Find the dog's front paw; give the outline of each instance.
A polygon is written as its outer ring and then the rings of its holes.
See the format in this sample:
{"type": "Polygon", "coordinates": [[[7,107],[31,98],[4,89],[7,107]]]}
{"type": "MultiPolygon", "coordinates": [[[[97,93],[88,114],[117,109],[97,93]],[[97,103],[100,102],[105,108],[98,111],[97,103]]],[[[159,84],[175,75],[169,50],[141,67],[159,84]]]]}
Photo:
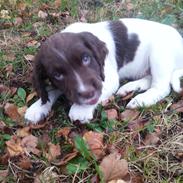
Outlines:
{"type": "Polygon", "coordinates": [[[148,106],[152,104],[148,99],[145,98],[147,97],[143,97],[143,94],[140,94],[138,95],[132,99],[131,100],[127,105],[127,108],[133,108],[131,109],[139,107],[148,106]]]}
{"type": "Polygon", "coordinates": [[[93,106],[85,105],[81,105],[73,104],[71,107],[70,111],[69,112],[69,116],[71,120],[71,121],[75,121],[78,120],[82,123],[84,124],[85,123],[89,123],[92,118],[93,118],[93,114],[95,107],[93,106]]]}
{"type": "Polygon", "coordinates": [[[49,112],[50,112],[51,108],[50,106],[45,104],[43,105],[41,104],[41,100],[39,100],[37,101],[28,108],[26,112],[24,117],[27,124],[33,123],[31,124],[37,124],[38,122],[42,120],[47,116],[48,116],[49,112]]]}

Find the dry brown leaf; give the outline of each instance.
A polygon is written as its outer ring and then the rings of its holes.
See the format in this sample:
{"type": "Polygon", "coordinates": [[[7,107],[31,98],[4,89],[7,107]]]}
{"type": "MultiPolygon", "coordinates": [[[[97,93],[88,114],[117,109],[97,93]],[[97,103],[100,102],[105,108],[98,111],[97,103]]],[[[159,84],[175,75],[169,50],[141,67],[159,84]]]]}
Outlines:
{"type": "Polygon", "coordinates": [[[23,169],[27,169],[26,170],[31,168],[32,167],[32,163],[30,159],[26,157],[26,158],[21,159],[18,163],[17,165],[21,168],[23,169]]]}
{"type": "Polygon", "coordinates": [[[144,183],[144,181],[142,175],[132,172],[131,173],[131,182],[129,183],[144,183]]]}
{"type": "Polygon", "coordinates": [[[65,127],[60,129],[57,131],[57,137],[61,137],[62,136],[66,138],[67,139],[70,132],[71,132],[71,128],[69,127],[65,127]]]}
{"type": "Polygon", "coordinates": [[[61,0],[55,0],[54,3],[55,7],[58,8],[61,6],[61,0]]]}
{"type": "Polygon", "coordinates": [[[23,106],[23,107],[18,108],[18,112],[21,117],[23,118],[27,109],[27,106],[23,106]]]}
{"type": "Polygon", "coordinates": [[[56,145],[51,143],[50,141],[48,144],[49,149],[48,147],[48,153],[45,154],[45,157],[49,160],[47,161],[51,161],[55,159],[57,159],[55,158],[61,154],[61,151],[60,146],[61,145],[57,144],[56,145]]]}
{"type": "Polygon", "coordinates": [[[41,10],[38,12],[38,17],[42,19],[46,19],[48,15],[47,13],[41,10]]]}
{"type": "Polygon", "coordinates": [[[24,153],[24,150],[22,146],[21,145],[21,139],[16,136],[12,136],[10,140],[8,141],[6,141],[7,149],[8,152],[10,156],[11,157],[20,155],[24,153]]]}
{"type": "Polygon", "coordinates": [[[0,94],[3,93],[9,93],[10,91],[10,89],[6,86],[2,84],[0,84],[0,94]]]}
{"type": "Polygon", "coordinates": [[[100,168],[103,174],[105,182],[107,182],[113,180],[123,179],[128,173],[128,164],[126,160],[124,159],[120,159],[121,157],[121,155],[117,153],[113,153],[105,157],[104,158],[101,163],[100,166],[100,168]]]}
{"type": "Polygon", "coordinates": [[[37,97],[37,93],[35,92],[33,92],[29,94],[26,98],[26,103],[27,103],[32,100],[36,95],[37,97]]]}
{"type": "Polygon", "coordinates": [[[90,131],[88,132],[86,132],[83,136],[83,137],[88,145],[93,154],[95,155],[96,159],[101,159],[105,154],[104,149],[103,138],[103,134],[101,133],[90,131]]]}
{"type": "Polygon", "coordinates": [[[45,122],[45,123],[31,124],[29,124],[29,127],[32,129],[40,129],[45,127],[48,123],[45,122]]]}
{"type": "Polygon", "coordinates": [[[123,102],[124,101],[130,99],[134,96],[134,92],[131,92],[126,95],[127,96],[122,97],[123,102]]]}
{"type": "Polygon", "coordinates": [[[113,95],[111,96],[107,99],[106,100],[101,102],[101,105],[105,107],[106,106],[111,102],[115,100],[115,97],[113,95]]]}
{"type": "Polygon", "coordinates": [[[8,64],[7,66],[6,64],[5,71],[6,71],[6,75],[7,77],[11,75],[12,75],[13,71],[13,65],[12,64],[8,64]]]}
{"type": "Polygon", "coordinates": [[[171,106],[171,109],[176,111],[177,112],[183,112],[183,100],[179,100],[179,101],[171,106]]]}
{"type": "Polygon", "coordinates": [[[24,58],[28,61],[33,61],[34,59],[34,55],[28,54],[29,55],[24,55],[24,58]]]}
{"type": "Polygon", "coordinates": [[[36,46],[38,43],[38,41],[34,40],[30,40],[29,42],[28,40],[27,46],[30,47],[36,46]]]}
{"type": "Polygon", "coordinates": [[[27,5],[25,4],[27,3],[19,2],[17,5],[18,10],[23,11],[25,11],[27,5]]]}
{"type": "Polygon", "coordinates": [[[107,115],[108,120],[113,120],[118,118],[118,114],[116,109],[107,109],[109,110],[105,110],[105,111],[107,115]]]}
{"type": "Polygon", "coordinates": [[[129,109],[126,110],[120,114],[120,119],[124,121],[130,121],[134,120],[139,116],[140,112],[134,109],[135,110],[129,109]]]}
{"type": "Polygon", "coordinates": [[[128,124],[128,128],[132,131],[136,131],[144,128],[145,124],[149,122],[149,120],[147,119],[137,119],[133,121],[130,121],[128,124]]]}
{"type": "Polygon", "coordinates": [[[150,133],[145,136],[144,143],[146,145],[156,145],[159,141],[160,140],[157,133],[155,132],[151,133],[150,133]]]}
{"type": "Polygon", "coordinates": [[[53,164],[58,166],[65,165],[69,162],[67,161],[69,161],[74,158],[78,155],[78,151],[74,151],[74,152],[68,154],[63,158],[60,160],[58,161],[60,162],[54,162],[53,164]]]}
{"type": "Polygon", "coordinates": [[[32,135],[30,135],[25,137],[24,137],[21,142],[21,145],[26,153],[30,153],[32,152],[33,154],[40,155],[40,150],[39,150],[36,148],[38,143],[38,138],[32,135]]]}
{"type": "Polygon", "coordinates": [[[6,116],[7,114],[8,116],[9,117],[14,121],[20,120],[20,116],[21,117],[19,113],[18,114],[18,109],[16,105],[15,104],[7,103],[6,103],[4,108],[6,116]]]}
{"type": "Polygon", "coordinates": [[[25,128],[18,129],[16,132],[17,136],[20,137],[25,137],[30,135],[30,127],[23,127],[25,128]]]}

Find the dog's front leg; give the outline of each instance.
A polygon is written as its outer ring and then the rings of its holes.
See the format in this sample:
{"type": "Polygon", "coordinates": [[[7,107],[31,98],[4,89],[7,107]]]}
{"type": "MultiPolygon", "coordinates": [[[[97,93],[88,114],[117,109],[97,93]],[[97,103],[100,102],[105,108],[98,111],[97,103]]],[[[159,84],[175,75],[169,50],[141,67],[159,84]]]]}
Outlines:
{"type": "Polygon", "coordinates": [[[30,123],[35,124],[42,120],[46,117],[47,117],[49,113],[51,110],[52,106],[60,95],[61,95],[61,93],[60,91],[56,89],[51,89],[53,90],[48,91],[48,95],[49,101],[48,101],[44,104],[43,105],[41,99],[38,100],[29,107],[26,112],[24,118],[25,116],[25,119],[26,123],[30,123]]]}
{"type": "Polygon", "coordinates": [[[97,105],[98,104],[92,105],[83,105],[73,104],[70,109],[69,114],[69,118],[70,116],[71,121],[75,121],[78,120],[82,123],[84,124],[85,123],[89,123],[92,118],[93,118],[93,114],[95,109],[97,105]]]}

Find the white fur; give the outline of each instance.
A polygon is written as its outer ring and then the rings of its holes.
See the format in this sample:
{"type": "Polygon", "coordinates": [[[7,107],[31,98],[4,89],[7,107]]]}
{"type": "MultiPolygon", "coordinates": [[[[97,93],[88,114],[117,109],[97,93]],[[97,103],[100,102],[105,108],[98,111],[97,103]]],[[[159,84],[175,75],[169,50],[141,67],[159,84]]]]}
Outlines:
{"type": "MultiPolygon", "coordinates": [[[[102,93],[98,102],[98,103],[105,100],[118,90],[119,87],[119,79],[132,78],[137,81],[130,82],[120,88],[116,94],[124,95],[131,91],[138,90],[147,90],[147,91],[134,97],[128,104],[127,107],[131,108],[135,108],[139,106],[148,106],[156,103],[168,95],[170,91],[171,85],[175,91],[179,92],[181,91],[179,78],[183,75],[183,40],[179,33],[173,28],[169,26],[150,21],[137,19],[120,19],[127,28],[129,37],[131,33],[137,34],[140,42],[133,61],[129,62],[118,71],[115,55],[115,44],[108,26],[108,22],[102,22],[93,24],[81,23],[74,23],[61,32],[73,32],[77,33],[85,31],[90,32],[96,36],[102,41],[106,43],[109,53],[106,58],[104,68],[105,80],[103,83],[102,93]]],[[[80,120],[83,122],[87,122],[92,119],[94,110],[97,105],[84,106],[75,104],[73,104],[69,113],[70,120],[80,120]]],[[[41,106],[40,103],[36,104],[37,102],[28,109],[25,118],[26,118],[35,123],[42,117],[37,113],[42,113],[45,117],[51,108],[53,102],[48,105],[46,104],[41,106]],[[48,108],[47,112],[45,108],[48,108]]]]}
{"type": "Polygon", "coordinates": [[[42,120],[47,116],[48,116],[48,115],[51,110],[53,103],[55,103],[56,99],[61,95],[61,92],[58,90],[52,90],[48,91],[48,96],[49,100],[46,104],[42,105],[42,103],[41,99],[38,100],[30,106],[27,110],[25,114],[26,123],[31,123],[35,124],[42,120]]]}

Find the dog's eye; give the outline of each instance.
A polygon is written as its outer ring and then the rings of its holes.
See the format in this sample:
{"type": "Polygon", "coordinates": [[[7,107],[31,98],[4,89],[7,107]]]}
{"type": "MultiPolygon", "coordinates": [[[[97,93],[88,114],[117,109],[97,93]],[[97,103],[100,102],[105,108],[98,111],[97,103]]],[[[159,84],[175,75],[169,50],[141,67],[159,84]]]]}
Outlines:
{"type": "Polygon", "coordinates": [[[84,65],[89,65],[91,61],[91,57],[88,55],[84,55],[82,59],[83,66],[84,65]]]}
{"type": "Polygon", "coordinates": [[[59,80],[63,80],[64,76],[64,75],[59,73],[55,73],[54,75],[55,79],[59,80]]]}

